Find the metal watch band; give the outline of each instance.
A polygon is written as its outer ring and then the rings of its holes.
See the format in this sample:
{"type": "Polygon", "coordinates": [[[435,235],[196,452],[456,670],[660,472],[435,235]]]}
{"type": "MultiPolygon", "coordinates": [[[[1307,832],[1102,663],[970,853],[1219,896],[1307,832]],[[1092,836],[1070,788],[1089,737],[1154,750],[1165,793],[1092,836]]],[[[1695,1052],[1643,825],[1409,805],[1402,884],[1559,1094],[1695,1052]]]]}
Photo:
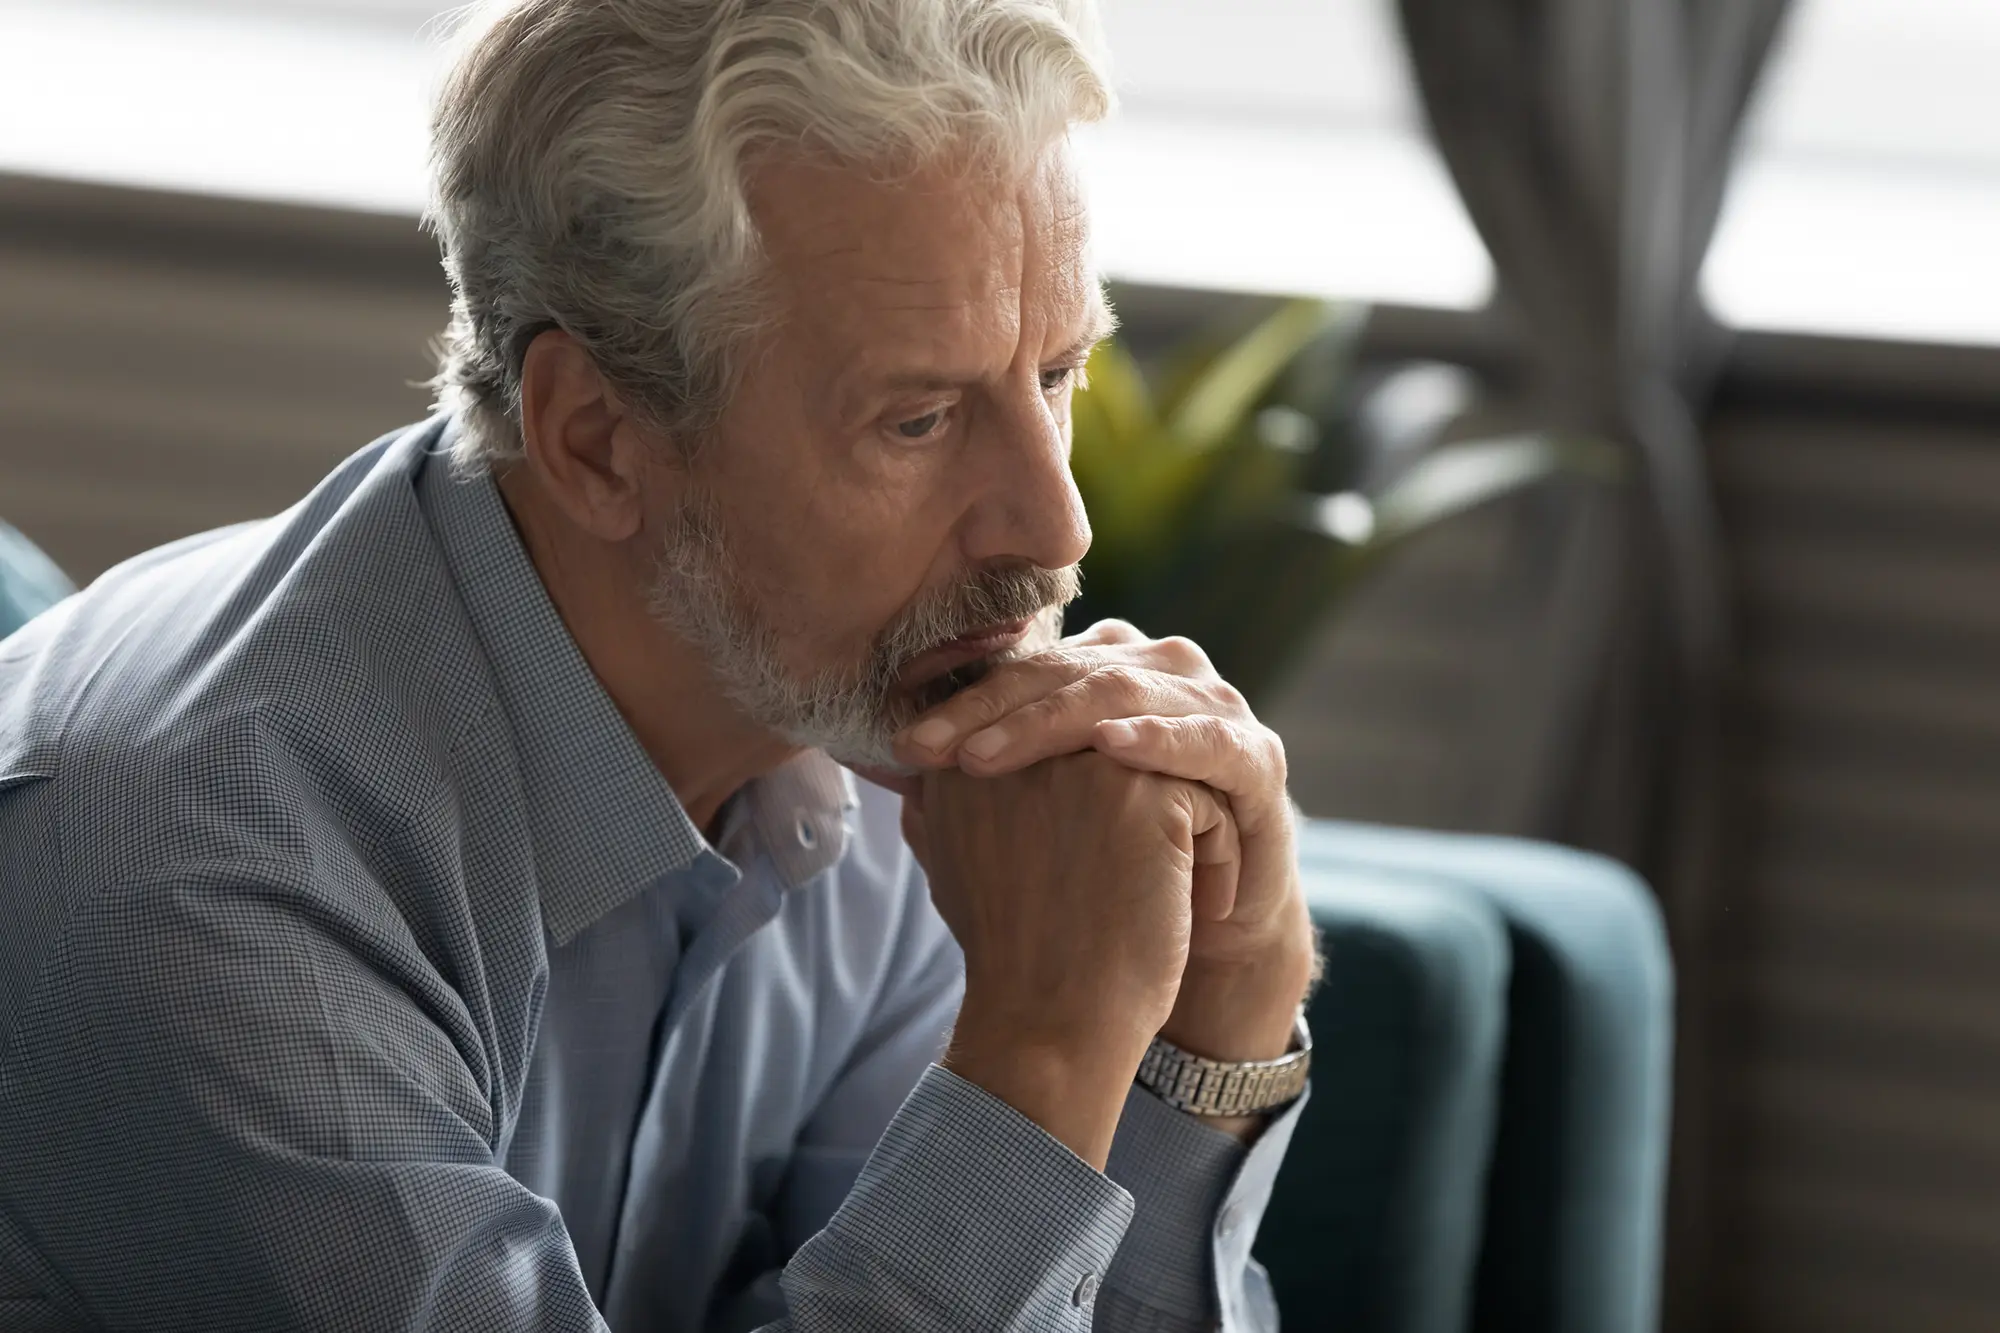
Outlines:
{"type": "Polygon", "coordinates": [[[1311,1061],[1311,1038],[1302,1007],[1295,1021],[1294,1050],[1274,1061],[1222,1062],[1193,1055],[1156,1036],[1139,1067],[1135,1081],[1172,1107],[1199,1116],[1242,1116],[1270,1110],[1295,1100],[1305,1088],[1311,1061]]]}

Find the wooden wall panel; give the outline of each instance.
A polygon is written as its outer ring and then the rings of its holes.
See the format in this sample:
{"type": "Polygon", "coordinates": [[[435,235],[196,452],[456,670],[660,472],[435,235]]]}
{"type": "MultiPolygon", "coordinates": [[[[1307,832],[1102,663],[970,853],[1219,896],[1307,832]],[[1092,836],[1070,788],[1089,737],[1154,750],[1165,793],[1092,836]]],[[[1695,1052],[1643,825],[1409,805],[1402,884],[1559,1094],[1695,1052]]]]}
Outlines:
{"type": "Polygon", "coordinates": [[[429,373],[429,341],[445,323],[445,287],[414,224],[365,220],[354,230],[397,232],[412,261],[386,265],[368,253],[346,255],[312,232],[322,215],[247,206],[236,224],[259,232],[255,247],[191,221],[138,213],[143,197],[78,189],[69,195],[0,182],[0,515],[42,545],[75,579],[86,582],[114,562],[174,537],[282,509],[301,496],[342,458],[388,429],[425,415],[427,393],[413,385],[429,373]],[[68,197],[78,224],[61,226],[56,205],[68,197]]]}
{"type": "Polygon", "coordinates": [[[1725,1195],[1732,1198],[1733,1327],[1765,1333],[1985,1332],[2000,1327],[2000,421],[1792,406],[1729,410],[1714,425],[1712,451],[1729,529],[1744,628],[1743,855],[1731,908],[1738,1048],[1723,1090],[1740,1137],[1725,1195]]]}

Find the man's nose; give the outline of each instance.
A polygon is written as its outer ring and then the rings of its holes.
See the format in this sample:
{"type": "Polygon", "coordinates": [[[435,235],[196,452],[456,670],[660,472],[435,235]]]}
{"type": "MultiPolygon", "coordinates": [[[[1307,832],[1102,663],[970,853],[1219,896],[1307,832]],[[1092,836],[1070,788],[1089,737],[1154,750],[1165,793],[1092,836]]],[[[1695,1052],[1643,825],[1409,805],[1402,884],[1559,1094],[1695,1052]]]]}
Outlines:
{"type": "Polygon", "coordinates": [[[1039,394],[1034,402],[1003,414],[992,437],[985,441],[982,496],[969,517],[965,554],[974,562],[1024,560],[1044,569],[1063,568],[1080,562],[1092,541],[1088,519],[1069,467],[1069,434],[1066,420],[1039,394]]]}

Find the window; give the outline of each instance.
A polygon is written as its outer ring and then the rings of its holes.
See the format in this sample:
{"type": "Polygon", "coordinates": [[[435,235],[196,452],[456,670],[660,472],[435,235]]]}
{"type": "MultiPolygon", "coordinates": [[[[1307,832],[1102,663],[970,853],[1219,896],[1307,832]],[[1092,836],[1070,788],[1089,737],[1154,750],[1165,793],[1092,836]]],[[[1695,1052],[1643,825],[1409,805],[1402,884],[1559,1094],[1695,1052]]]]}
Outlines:
{"type": "Polygon", "coordinates": [[[0,0],[0,51],[6,52],[6,76],[0,79],[0,170],[171,190],[278,200],[393,213],[419,211],[424,197],[426,106],[435,59],[418,36],[422,6],[395,0],[348,0],[348,4],[272,0],[0,0]]]}
{"type": "Polygon", "coordinates": [[[1491,264],[1422,125],[1389,0],[1231,0],[1225,11],[1212,0],[1103,0],[1103,12],[1124,110],[1113,121],[1080,136],[1103,263],[1118,276],[1185,286],[1341,296],[1424,306],[1471,308],[1485,303],[1493,283],[1491,264]]]}
{"type": "Polygon", "coordinates": [[[1934,342],[2000,344],[2000,75],[2000,5],[1991,0],[1799,0],[1756,107],[1704,279],[1704,295],[1722,319],[1739,326],[1934,342]]]}
{"type": "MultiPolygon", "coordinates": [[[[1388,0],[1101,0],[1124,108],[1118,119],[1079,135],[1105,268],[1118,277],[1195,287],[1302,292],[1439,307],[1474,308],[1492,291],[1491,266],[1423,129],[1388,0]]],[[[1800,0],[1753,115],[1702,286],[1717,314],[1739,327],[2000,345],[2000,77],[2000,4],[1993,0],[1800,0]]],[[[412,214],[423,200],[425,107],[437,60],[423,29],[445,7],[436,0],[0,0],[0,45],[10,56],[0,87],[0,170],[412,214]]]]}
{"type": "MultiPolygon", "coordinates": [[[[1422,134],[1386,0],[1231,0],[1223,22],[1214,0],[1106,0],[1105,16],[1126,113],[1079,138],[1096,209],[1100,259],[1114,276],[1206,288],[1304,292],[1438,306],[1476,307],[1491,290],[1490,266],[1440,162],[1422,134]]],[[[9,51],[9,77],[0,83],[0,170],[413,214],[424,200],[424,110],[437,59],[422,30],[443,7],[434,0],[14,0],[0,3],[0,48],[9,51]]]]}

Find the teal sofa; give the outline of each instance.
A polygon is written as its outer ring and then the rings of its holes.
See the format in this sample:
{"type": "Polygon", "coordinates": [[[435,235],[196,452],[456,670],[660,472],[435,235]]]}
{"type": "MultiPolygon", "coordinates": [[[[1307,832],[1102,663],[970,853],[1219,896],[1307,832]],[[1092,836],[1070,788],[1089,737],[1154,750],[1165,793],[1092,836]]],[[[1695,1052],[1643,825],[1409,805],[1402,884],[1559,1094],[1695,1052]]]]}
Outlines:
{"type": "Polygon", "coordinates": [[[1302,832],[1302,867],[1327,954],[1327,977],[1309,1006],[1316,1039],[1314,1090],[1267,1212],[1256,1253],[1270,1271],[1287,1330],[1393,1333],[1640,1333],[1656,1326],[1671,1069],[1672,977],[1664,935],[1650,892],[1628,870],[1598,857],[1516,840],[1393,830],[1313,819],[1302,832]]]}
{"type": "MultiPolygon", "coordinates": [[[[1642,1333],[1654,1324],[1669,1086],[1671,978],[1659,922],[1643,885],[1612,863],[1546,846],[1496,839],[1397,831],[1313,820],[1302,831],[1302,868],[1328,956],[1327,977],[1310,1004],[1317,1046],[1313,1092],[1261,1231],[1257,1252],[1271,1273],[1287,1329],[1347,1333],[1642,1333]]],[[[19,534],[0,523],[0,639],[69,592],[61,572],[19,534]]]]}
{"type": "Polygon", "coordinates": [[[4,639],[35,614],[65,596],[72,590],[65,576],[45,555],[16,530],[0,521],[0,639],[4,639]]]}

